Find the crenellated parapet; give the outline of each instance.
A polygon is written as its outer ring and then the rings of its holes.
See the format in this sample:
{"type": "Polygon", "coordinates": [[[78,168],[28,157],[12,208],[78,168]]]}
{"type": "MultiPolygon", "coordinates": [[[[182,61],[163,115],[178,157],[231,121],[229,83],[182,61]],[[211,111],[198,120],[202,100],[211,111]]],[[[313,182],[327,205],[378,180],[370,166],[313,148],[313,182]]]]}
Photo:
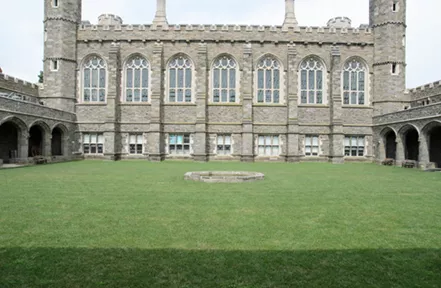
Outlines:
{"type": "Polygon", "coordinates": [[[310,43],[327,44],[338,45],[336,44],[351,45],[372,45],[374,41],[373,34],[371,28],[365,27],[361,29],[357,28],[315,27],[297,27],[293,29],[286,29],[282,26],[233,25],[177,25],[163,27],[158,27],[154,25],[79,25],[78,40],[83,42],[94,41],[102,42],[105,41],[154,41],[158,40],[165,41],[177,41],[198,42],[202,41],[211,42],[258,42],[262,43],[266,42],[287,43],[293,42],[306,44],[310,43]]]}
{"type": "Polygon", "coordinates": [[[420,86],[414,88],[406,90],[406,92],[410,97],[411,103],[411,107],[426,106],[435,103],[441,102],[441,81],[437,81],[420,86]]]}
{"type": "Polygon", "coordinates": [[[6,91],[27,95],[27,96],[38,97],[39,95],[39,86],[33,83],[28,82],[24,80],[19,79],[2,73],[0,73],[0,92],[8,92],[6,91]]]}

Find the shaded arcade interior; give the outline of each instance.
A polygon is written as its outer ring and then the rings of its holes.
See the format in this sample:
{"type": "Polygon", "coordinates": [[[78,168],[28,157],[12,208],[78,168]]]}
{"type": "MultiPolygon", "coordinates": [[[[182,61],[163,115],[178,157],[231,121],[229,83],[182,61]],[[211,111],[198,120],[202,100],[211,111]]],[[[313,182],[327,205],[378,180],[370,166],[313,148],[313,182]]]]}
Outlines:
{"type": "Polygon", "coordinates": [[[419,161],[419,135],[418,131],[414,128],[412,127],[407,130],[403,135],[404,141],[403,140],[404,146],[404,151],[405,159],[408,160],[419,161]]]}
{"type": "Polygon", "coordinates": [[[433,128],[428,132],[428,136],[429,140],[428,142],[429,146],[429,152],[430,162],[436,163],[437,167],[441,169],[441,125],[433,128]]]}
{"type": "Polygon", "coordinates": [[[15,159],[19,157],[19,137],[21,132],[19,128],[15,123],[11,122],[4,122],[0,127],[0,159],[2,159],[4,163],[11,163],[15,161],[15,159]]]}

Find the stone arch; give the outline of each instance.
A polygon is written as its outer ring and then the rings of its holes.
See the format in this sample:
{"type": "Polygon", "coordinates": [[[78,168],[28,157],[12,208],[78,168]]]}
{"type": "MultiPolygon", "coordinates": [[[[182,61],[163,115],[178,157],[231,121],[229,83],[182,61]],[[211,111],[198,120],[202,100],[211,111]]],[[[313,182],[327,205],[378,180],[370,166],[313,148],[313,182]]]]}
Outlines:
{"type": "Polygon", "coordinates": [[[424,126],[422,130],[424,134],[427,141],[429,155],[429,161],[433,163],[436,163],[437,168],[441,168],[441,121],[433,121],[424,126]]]}
{"type": "Polygon", "coordinates": [[[401,136],[404,148],[404,156],[406,160],[420,161],[419,160],[419,151],[420,145],[419,141],[420,133],[419,129],[415,126],[411,124],[406,124],[398,131],[401,136]]]}
{"type": "Polygon", "coordinates": [[[6,163],[13,163],[17,162],[21,158],[28,156],[23,154],[22,146],[27,144],[27,127],[24,121],[19,118],[15,116],[11,116],[5,118],[0,121],[0,160],[6,163]]]}
{"type": "MultiPolygon", "coordinates": [[[[109,78],[108,68],[108,64],[105,57],[97,53],[90,53],[81,59],[78,66],[78,79],[77,83],[79,88],[78,93],[79,100],[78,98],[79,103],[88,102],[95,102],[102,103],[107,101],[108,83],[109,78]],[[90,89],[85,89],[86,83],[85,79],[85,75],[89,75],[84,71],[90,71],[91,67],[88,68],[87,66],[94,57],[98,60],[98,64],[94,66],[99,66],[102,68],[92,68],[99,70],[104,68],[104,88],[103,86],[91,88],[91,89],[96,90],[97,96],[96,96],[98,101],[94,100],[92,96],[87,94],[89,93],[94,94],[89,91],[90,89]],[[99,101],[100,97],[99,92],[104,90],[104,101],[99,101]],[[102,59],[103,65],[99,64],[102,59]],[[87,100],[88,97],[92,98],[87,100]]],[[[99,79],[101,75],[101,71],[100,74],[99,79]]],[[[93,87],[90,86],[86,88],[93,87]]],[[[91,83],[91,80],[88,81],[91,83]]]]}
{"type": "Polygon", "coordinates": [[[54,156],[62,156],[66,155],[67,144],[68,138],[68,131],[66,127],[62,124],[58,123],[57,124],[53,126],[51,134],[51,155],[54,156]]]}
{"type": "Polygon", "coordinates": [[[191,57],[187,54],[182,52],[178,52],[173,55],[167,60],[165,68],[165,81],[164,86],[166,90],[164,94],[165,99],[164,99],[166,103],[175,102],[181,102],[194,103],[196,100],[196,70],[197,72],[195,63],[191,57]],[[181,75],[184,79],[182,83],[183,86],[179,85],[177,80],[179,76],[176,71],[172,72],[172,70],[179,70],[180,69],[184,70],[183,74],[181,75]],[[186,80],[190,78],[190,83],[191,87],[189,89],[186,85],[186,80]],[[182,88],[184,94],[180,94],[180,90],[178,86],[185,87],[187,88],[182,88]],[[170,81],[172,75],[175,75],[176,82],[174,81],[170,81]],[[176,87],[171,86],[170,82],[174,82],[176,87]],[[183,62],[179,61],[179,58],[185,59],[183,62]],[[189,97],[187,96],[191,96],[189,101],[185,100],[189,97]],[[189,60],[188,64],[185,60],[189,60]],[[186,70],[190,69],[190,73],[186,70]],[[187,78],[189,74],[191,77],[187,78]],[[173,61],[177,59],[178,61],[173,61]]]}
{"type": "Polygon", "coordinates": [[[239,61],[232,55],[228,53],[222,53],[215,56],[211,61],[208,68],[209,74],[208,82],[209,84],[209,101],[214,103],[215,102],[240,102],[240,97],[241,73],[239,61]],[[224,73],[225,70],[226,76],[227,81],[222,81],[224,73]],[[234,72],[234,82],[231,81],[231,76],[234,72]],[[224,57],[229,60],[226,62],[222,61],[224,57]],[[235,67],[233,67],[232,62],[234,63],[235,67]],[[223,96],[225,98],[222,98],[222,93],[224,93],[223,96]],[[218,87],[215,86],[217,82],[218,87]]]}
{"type": "Polygon", "coordinates": [[[280,57],[272,53],[265,53],[256,58],[256,62],[254,64],[255,67],[261,60],[267,58],[265,57],[269,57],[275,59],[279,64],[281,68],[280,70],[283,72],[285,72],[285,67],[284,63],[280,57]]]}
{"type": "Polygon", "coordinates": [[[302,58],[299,62],[297,66],[297,71],[300,71],[301,69],[301,67],[304,61],[308,59],[313,58],[321,62],[324,67],[324,70],[327,74],[328,72],[328,68],[329,66],[323,58],[315,54],[310,54],[302,58]]]}
{"type": "Polygon", "coordinates": [[[298,104],[328,104],[330,100],[328,93],[330,87],[330,83],[328,67],[329,67],[324,59],[314,54],[312,54],[303,58],[298,65],[297,81],[298,85],[298,104]],[[313,77],[311,82],[311,73],[313,77]]]}
{"type": "Polygon", "coordinates": [[[126,102],[142,102],[146,103],[151,101],[152,81],[152,74],[151,63],[149,59],[144,54],[136,52],[137,53],[133,53],[126,57],[122,63],[121,86],[121,101],[126,102]],[[136,71],[139,71],[139,82],[136,86],[135,79],[136,71]],[[138,58],[142,61],[138,62],[132,60],[138,58]],[[135,91],[139,91],[139,95],[135,96],[135,91]],[[141,72],[147,70],[147,75],[141,72]],[[145,85],[145,76],[147,79],[147,84],[145,85]],[[132,71],[129,75],[128,71],[132,71]],[[131,86],[126,84],[131,83],[131,86]]]}
{"type": "Polygon", "coordinates": [[[342,71],[346,63],[353,60],[357,60],[361,62],[366,67],[368,75],[372,69],[371,68],[369,64],[363,57],[356,55],[352,56],[350,56],[345,59],[341,64],[341,69],[342,71]]]}
{"type": "Polygon", "coordinates": [[[151,64],[151,62],[149,58],[145,54],[138,52],[134,52],[136,53],[132,53],[125,57],[121,63],[122,67],[124,67],[128,61],[135,57],[139,57],[143,58],[147,61],[150,66],[151,64]]]}
{"type": "Polygon", "coordinates": [[[51,146],[50,145],[51,129],[44,121],[40,120],[36,120],[29,125],[29,129],[28,152],[28,157],[42,156],[46,156],[49,154],[47,149],[51,146]]]}
{"type": "Polygon", "coordinates": [[[381,131],[380,135],[383,142],[384,148],[385,158],[389,159],[393,159],[396,160],[397,156],[397,146],[396,139],[397,135],[396,131],[392,128],[390,127],[386,127],[381,131]]]}

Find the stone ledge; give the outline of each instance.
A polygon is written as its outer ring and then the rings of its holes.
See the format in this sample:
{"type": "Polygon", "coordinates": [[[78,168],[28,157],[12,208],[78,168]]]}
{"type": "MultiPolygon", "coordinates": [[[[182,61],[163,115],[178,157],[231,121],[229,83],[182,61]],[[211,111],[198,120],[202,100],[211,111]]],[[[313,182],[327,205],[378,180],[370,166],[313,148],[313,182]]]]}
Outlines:
{"type": "Polygon", "coordinates": [[[252,182],[257,181],[264,180],[264,174],[257,172],[250,172],[228,171],[203,171],[199,172],[187,172],[184,176],[185,180],[202,182],[209,183],[235,183],[252,182]]]}

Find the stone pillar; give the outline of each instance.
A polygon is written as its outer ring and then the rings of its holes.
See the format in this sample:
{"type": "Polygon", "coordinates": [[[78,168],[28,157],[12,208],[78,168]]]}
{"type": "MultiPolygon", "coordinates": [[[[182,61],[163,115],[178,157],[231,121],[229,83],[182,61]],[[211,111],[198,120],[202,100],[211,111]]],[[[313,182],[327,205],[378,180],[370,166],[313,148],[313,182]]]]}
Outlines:
{"type": "Polygon", "coordinates": [[[242,94],[243,109],[242,120],[242,150],[241,161],[248,162],[254,161],[254,150],[253,127],[253,69],[252,46],[249,42],[248,44],[244,44],[243,51],[243,61],[242,65],[243,69],[242,86],[241,84],[242,94]]]}
{"type": "Polygon", "coordinates": [[[153,21],[153,26],[158,27],[156,26],[168,27],[168,22],[166,16],[166,0],[157,0],[157,8],[154,20],[153,21]]]}
{"type": "Polygon", "coordinates": [[[208,99],[207,86],[208,72],[207,68],[208,64],[207,53],[207,45],[204,43],[200,43],[198,48],[197,69],[197,80],[196,109],[197,118],[195,128],[195,138],[193,150],[194,152],[194,161],[207,161],[207,136],[206,132],[207,128],[207,97],[208,99]]]}
{"type": "Polygon", "coordinates": [[[283,28],[284,30],[288,30],[290,28],[296,28],[298,25],[298,23],[295,16],[295,5],[294,0],[285,0],[285,19],[283,24],[283,28]]]}
{"type": "Polygon", "coordinates": [[[419,140],[419,167],[422,169],[426,169],[428,166],[429,168],[430,159],[428,143],[426,135],[422,132],[421,132],[419,140]]]}
{"type": "Polygon", "coordinates": [[[297,56],[297,52],[295,44],[288,44],[288,66],[286,78],[287,86],[288,119],[287,156],[287,162],[299,162],[299,133],[298,110],[298,104],[297,67],[298,61],[297,56]]]}
{"type": "Polygon", "coordinates": [[[28,132],[27,131],[23,131],[19,137],[18,145],[18,149],[17,153],[18,153],[17,157],[17,161],[21,163],[26,163],[28,162],[29,150],[29,138],[30,136],[28,132]]]}
{"type": "Polygon", "coordinates": [[[341,80],[341,55],[339,47],[333,46],[331,52],[331,75],[329,99],[329,103],[331,111],[331,124],[330,147],[330,154],[331,162],[335,164],[344,163],[344,136],[342,114],[341,80]]]}
{"type": "Polygon", "coordinates": [[[396,165],[400,167],[405,159],[405,155],[404,146],[401,135],[397,135],[396,140],[396,165]]]}
{"type": "Polygon", "coordinates": [[[118,160],[120,156],[119,142],[118,138],[120,137],[119,132],[119,124],[118,113],[120,97],[120,64],[120,43],[112,43],[109,53],[109,58],[107,70],[108,76],[106,116],[106,120],[104,136],[104,157],[110,160],[118,160]]]}
{"type": "Polygon", "coordinates": [[[373,143],[373,147],[376,147],[376,151],[375,155],[376,161],[380,163],[385,159],[386,159],[386,138],[380,135],[378,138],[378,139],[377,143],[373,143]]]}
{"type": "Polygon", "coordinates": [[[152,85],[150,128],[148,137],[149,161],[162,161],[164,156],[164,146],[162,134],[163,127],[161,123],[162,113],[162,103],[164,98],[163,79],[163,43],[156,43],[153,51],[151,67],[152,71],[151,81],[152,85]]]}
{"type": "Polygon", "coordinates": [[[44,156],[48,159],[50,159],[52,155],[52,135],[49,129],[47,132],[46,129],[43,133],[42,154],[42,156],[44,156]]]}

